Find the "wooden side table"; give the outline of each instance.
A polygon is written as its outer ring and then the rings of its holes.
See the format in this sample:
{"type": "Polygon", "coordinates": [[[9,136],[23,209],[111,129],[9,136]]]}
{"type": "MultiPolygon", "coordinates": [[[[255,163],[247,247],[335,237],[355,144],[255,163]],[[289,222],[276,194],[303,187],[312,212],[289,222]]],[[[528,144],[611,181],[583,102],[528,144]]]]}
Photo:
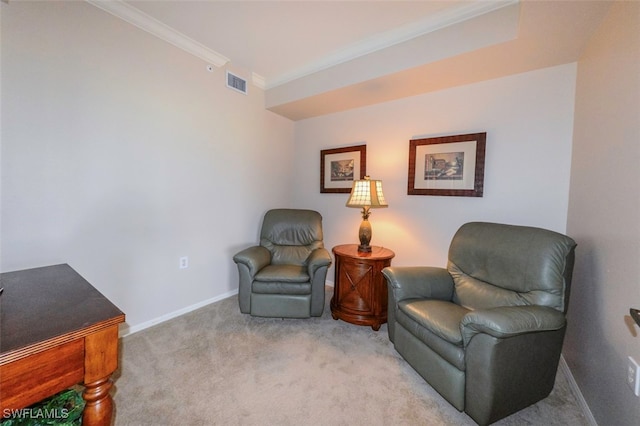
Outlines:
{"type": "Polygon", "coordinates": [[[333,319],[341,319],[352,324],[371,326],[373,330],[378,331],[381,325],[387,322],[387,310],[388,298],[386,281],[381,272],[383,268],[390,266],[391,260],[396,254],[392,251],[382,247],[372,246],[372,253],[359,253],[356,244],[334,246],[333,251],[335,258],[335,272],[334,293],[330,305],[333,319]]]}

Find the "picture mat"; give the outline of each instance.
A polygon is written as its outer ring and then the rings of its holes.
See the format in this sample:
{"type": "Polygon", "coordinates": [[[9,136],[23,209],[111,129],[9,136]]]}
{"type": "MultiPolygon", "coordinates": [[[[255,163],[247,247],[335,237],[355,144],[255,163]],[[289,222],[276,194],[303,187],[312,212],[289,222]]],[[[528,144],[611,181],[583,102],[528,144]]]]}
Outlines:
{"type": "Polygon", "coordinates": [[[416,159],[414,188],[418,189],[473,190],[475,182],[476,157],[477,141],[471,141],[457,142],[442,144],[429,144],[416,146],[416,159]],[[464,152],[463,176],[463,180],[430,180],[424,179],[426,166],[426,156],[430,154],[449,153],[452,152],[464,152]]]}
{"type": "Polygon", "coordinates": [[[328,189],[339,188],[351,188],[353,185],[353,181],[360,179],[360,172],[361,168],[360,159],[360,151],[354,151],[345,153],[327,154],[324,158],[325,163],[324,172],[324,187],[328,189]],[[353,179],[349,180],[335,181],[331,181],[331,162],[336,161],[340,161],[342,160],[353,160],[354,162],[353,175],[354,173],[353,179]]]}

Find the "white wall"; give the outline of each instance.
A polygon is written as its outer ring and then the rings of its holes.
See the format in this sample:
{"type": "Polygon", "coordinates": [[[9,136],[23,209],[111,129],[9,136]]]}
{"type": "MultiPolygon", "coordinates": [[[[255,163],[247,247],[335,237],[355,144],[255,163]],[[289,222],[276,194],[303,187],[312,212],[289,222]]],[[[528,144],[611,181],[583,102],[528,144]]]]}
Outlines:
{"type": "Polygon", "coordinates": [[[267,208],[288,205],[292,186],[288,167],[293,161],[293,123],[264,109],[264,92],[251,86],[248,97],[225,88],[223,68],[209,74],[204,62],[84,2],[2,2],[2,272],[57,263],[69,263],[127,314],[127,323],[132,327],[237,289],[237,273],[231,257],[235,251],[257,241],[261,216],[267,208]],[[178,258],[189,255],[190,268],[178,270],[178,258]]]}
{"type": "MultiPolygon", "coordinates": [[[[394,265],[423,265],[444,266],[451,237],[462,223],[479,220],[537,226],[565,232],[569,185],[576,64],[568,64],[340,113],[296,122],[296,151],[294,169],[296,176],[295,196],[297,205],[314,208],[321,212],[324,218],[326,244],[329,248],[338,244],[358,242],[357,233],[361,218],[358,210],[344,207],[349,194],[320,194],[319,189],[320,150],[363,143],[367,144],[367,172],[373,179],[382,179],[389,208],[373,210],[370,220],[373,230],[372,244],[385,246],[395,251],[394,265]],[[484,190],[484,198],[407,195],[407,172],[410,138],[481,132],[487,133],[484,190]]],[[[333,270],[328,278],[333,281],[333,270]]]]}
{"type": "Polygon", "coordinates": [[[626,383],[626,364],[628,355],[640,363],[640,327],[636,326],[629,315],[629,307],[640,308],[640,166],[640,145],[638,137],[640,133],[640,2],[614,2],[608,16],[591,40],[578,64],[574,141],[568,223],[567,228],[578,244],[573,288],[568,315],[569,326],[563,354],[596,420],[602,425],[640,425],[640,398],[633,395],[626,383]]]}

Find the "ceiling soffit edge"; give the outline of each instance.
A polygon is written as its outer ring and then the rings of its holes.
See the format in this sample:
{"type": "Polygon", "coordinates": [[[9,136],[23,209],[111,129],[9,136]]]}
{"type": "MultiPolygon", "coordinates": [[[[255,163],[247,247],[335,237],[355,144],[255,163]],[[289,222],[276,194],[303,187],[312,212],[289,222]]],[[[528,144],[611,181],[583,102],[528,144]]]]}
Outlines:
{"type": "MultiPolygon", "coordinates": [[[[351,60],[267,90],[265,101],[267,109],[317,96],[323,93],[330,92],[366,82],[378,81],[382,78],[389,77],[416,67],[421,68],[427,64],[439,62],[450,58],[488,47],[502,45],[517,39],[520,26],[520,4],[513,4],[490,13],[433,31],[399,44],[351,60]]],[[[376,91],[383,89],[379,87],[376,91]]]]}
{"type": "Polygon", "coordinates": [[[441,11],[421,20],[368,38],[339,50],[334,53],[308,65],[292,71],[280,77],[268,80],[266,86],[267,90],[290,82],[297,79],[328,69],[346,62],[411,40],[436,31],[521,2],[518,0],[504,0],[502,1],[477,1],[441,11]]]}

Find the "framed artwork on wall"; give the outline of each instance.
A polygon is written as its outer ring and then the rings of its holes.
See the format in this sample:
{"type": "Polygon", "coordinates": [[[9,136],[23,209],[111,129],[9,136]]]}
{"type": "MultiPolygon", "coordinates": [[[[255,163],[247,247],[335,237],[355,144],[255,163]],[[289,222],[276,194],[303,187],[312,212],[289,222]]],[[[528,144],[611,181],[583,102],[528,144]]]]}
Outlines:
{"type": "Polygon", "coordinates": [[[366,174],[366,145],[358,145],[354,146],[332,149],[321,150],[320,167],[320,193],[350,193],[353,181],[363,179],[366,174]]]}
{"type": "Polygon", "coordinates": [[[408,180],[408,195],[430,195],[453,196],[482,197],[483,191],[486,133],[479,133],[410,140],[409,151],[408,180]]]}

